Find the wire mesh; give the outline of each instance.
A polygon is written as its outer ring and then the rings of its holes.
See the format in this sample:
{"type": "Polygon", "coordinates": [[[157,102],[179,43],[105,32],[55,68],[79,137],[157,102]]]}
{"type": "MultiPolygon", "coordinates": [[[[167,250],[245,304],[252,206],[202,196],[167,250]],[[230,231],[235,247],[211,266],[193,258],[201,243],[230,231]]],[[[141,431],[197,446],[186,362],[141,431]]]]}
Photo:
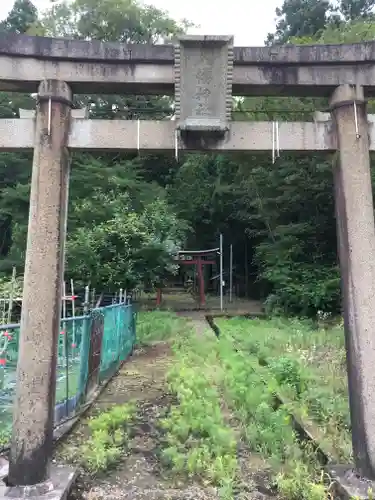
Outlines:
{"type": "Polygon", "coordinates": [[[85,370],[86,365],[85,361],[87,354],[84,349],[88,341],[84,342],[84,335],[89,336],[89,328],[91,321],[91,316],[81,316],[79,317],[63,319],[61,323],[61,329],[59,333],[57,364],[55,405],[55,423],[57,423],[65,417],[67,417],[75,410],[84,391],[85,384],[87,373],[81,376],[81,370],[85,370]],[[83,383],[80,381],[83,377],[83,383]]]}
{"type": "MultiPolygon", "coordinates": [[[[90,314],[83,316],[66,318],[62,320],[58,338],[57,353],[56,395],[55,406],[55,425],[72,416],[87,399],[87,388],[89,376],[90,355],[100,355],[98,374],[95,379],[95,385],[106,380],[114,374],[122,362],[126,360],[133,349],[135,341],[135,318],[132,304],[116,304],[93,310],[90,314]],[[93,318],[98,314],[104,318],[103,336],[97,349],[93,351],[92,346],[95,333],[93,327],[94,323],[93,318]]],[[[0,447],[6,445],[9,440],[12,424],[13,403],[16,387],[16,375],[20,329],[20,324],[0,325],[0,447]]]]}
{"type": "Polygon", "coordinates": [[[135,330],[133,318],[133,306],[124,304],[117,304],[100,309],[104,316],[104,327],[99,377],[99,381],[102,382],[115,373],[119,366],[131,353],[135,340],[135,330]]]}

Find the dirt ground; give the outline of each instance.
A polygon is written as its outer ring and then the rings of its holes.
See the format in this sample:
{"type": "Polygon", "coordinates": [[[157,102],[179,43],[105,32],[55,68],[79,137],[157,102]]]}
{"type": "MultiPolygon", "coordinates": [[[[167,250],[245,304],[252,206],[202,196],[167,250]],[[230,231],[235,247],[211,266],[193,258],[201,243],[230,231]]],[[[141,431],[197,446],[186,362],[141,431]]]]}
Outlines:
{"type": "MultiPolygon", "coordinates": [[[[171,359],[171,353],[168,344],[161,343],[145,349],[137,349],[132,357],[109,384],[90,411],[91,416],[115,406],[136,400],[138,409],[129,451],[115,470],[109,471],[103,476],[92,479],[81,471],[81,475],[77,482],[77,487],[72,491],[69,500],[83,499],[90,500],[151,500],[166,499],[170,500],[197,499],[207,500],[219,498],[213,488],[205,488],[197,484],[177,483],[163,476],[157,457],[159,445],[159,432],[156,425],[159,416],[165,414],[173,399],[167,392],[165,374],[171,359]]],[[[76,443],[84,439],[85,432],[84,423],[80,423],[57,451],[56,460],[61,463],[65,461],[66,451],[70,443],[76,443]]]]}
{"type": "MultiPolygon", "coordinates": [[[[147,348],[139,348],[105,389],[91,410],[91,416],[117,405],[136,400],[138,409],[128,453],[114,470],[108,471],[102,476],[91,478],[82,471],[69,500],[162,500],[212,500],[220,498],[219,493],[215,488],[204,486],[198,482],[186,482],[168,477],[161,468],[158,459],[160,435],[157,425],[157,419],[165,413],[173,402],[172,396],[168,394],[165,379],[165,375],[172,358],[169,344],[161,343],[147,348]]],[[[258,500],[274,497],[268,486],[267,466],[260,458],[249,453],[246,447],[239,446],[238,454],[241,471],[239,488],[236,497],[240,500],[250,499],[258,500]]],[[[57,450],[56,457],[57,462],[66,462],[67,452],[70,445],[85,440],[85,425],[83,420],[74,430],[57,450]]],[[[204,326],[197,317],[193,319],[198,319],[196,327],[199,332],[204,326]]]]}
{"type": "MultiPolygon", "coordinates": [[[[137,303],[141,309],[150,310],[157,308],[176,311],[184,311],[188,314],[201,311],[203,313],[221,313],[220,302],[220,297],[215,295],[207,294],[205,307],[200,307],[199,303],[192,295],[185,291],[181,290],[163,290],[162,301],[160,306],[156,306],[156,296],[152,294],[142,296],[137,299],[137,303]]],[[[223,313],[231,316],[240,315],[263,315],[263,307],[262,302],[255,300],[233,297],[232,302],[229,302],[229,298],[226,294],[223,298],[223,313]]]]}

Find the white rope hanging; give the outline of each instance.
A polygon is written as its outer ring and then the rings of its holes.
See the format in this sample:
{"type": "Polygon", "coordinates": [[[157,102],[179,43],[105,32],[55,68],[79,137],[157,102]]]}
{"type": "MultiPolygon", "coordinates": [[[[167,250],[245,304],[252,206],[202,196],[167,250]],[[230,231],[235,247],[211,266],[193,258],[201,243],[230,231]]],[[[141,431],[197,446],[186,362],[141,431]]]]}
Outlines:
{"type": "Polygon", "coordinates": [[[51,128],[52,110],[52,103],[51,98],[49,98],[48,103],[48,136],[52,135],[51,134],[51,128]]]}
{"type": "Polygon", "coordinates": [[[137,148],[138,156],[140,153],[140,119],[138,119],[137,122],[137,148]]]}
{"type": "Polygon", "coordinates": [[[275,125],[276,133],[276,154],[278,158],[280,155],[280,148],[279,131],[279,122],[277,121],[275,125]]]}
{"type": "Polygon", "coordinates": [[[279,123],[274,121],[272,123],[272,163],[274,164],[276,160],[280,155],[280,151],[279,130],[279,123]]]}
{"type": "Polygon", "coordinates": [[[178,135],[178,130],[176,127],[175,132],[175,159],[177,163],[178,161],[179,152],[178,135]]]}
{"type": "Polygon", "coordinates": [[[358,122],[357,105],[355,101],[354,102],[354,117],[355,123],[356,139],[359,140],[360,136],[359,131],[358,122]]]}

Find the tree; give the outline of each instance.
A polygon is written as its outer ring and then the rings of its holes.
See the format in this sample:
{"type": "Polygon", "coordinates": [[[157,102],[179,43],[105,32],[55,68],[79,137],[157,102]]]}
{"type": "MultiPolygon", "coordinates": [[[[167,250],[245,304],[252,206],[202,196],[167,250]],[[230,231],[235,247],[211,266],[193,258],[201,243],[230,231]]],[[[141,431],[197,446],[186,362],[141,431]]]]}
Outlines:
{"type": "Polygon", "coordinates": [[[186,20],[178,24],[163,11],[154,7],[140,4],[137,0],[75,0],[71,2],[64,0],[52,4],[49,10],[41,17],[46,36],[58,36],[88,40],[92,39],[104,41],[115,41],[125,43],[155,43],[159,41],[185,31],[190,24],[186,20]]]}
{"type": "MultiPolygon", "coordinates": [[[[71,184],[68,215],[67,272],[74,279],[78,286],[83,285],[89,281],[98,289],[114,290],[122,286],[131,287],[144,282],[154,283],[162,278],[163,274],[174,271],[172,256],[183,243],[188,226],[176,216],[165,200],[165,190],[156,184],[143,181],[141,174],[131,161],[110,162],[105,158],[94,158],[88,154],[75,156],[72,167],[71,184]]],[[[22,269],[25,255],[30,185],[28,180],[3,189],[1,203],[3,212],[12,214],[12,247],[7,257],[8,266],[15,264],[22,269]]]]}
{"type": "Polygon", "coordinates": [[[276,9],[276,14],[278,18],[275,34],[268,34],[266,44],[282,43],[286,43],[293,37],[313,36],[323,31],[332,12],[332,7],[329,0],[284,0],[282,7],[276,9]]]}
{"type": "MultiPolygon", "coordinates": [[[[10,271],[14,263],[7,258],[12,247],[13,233],[13,221],[17,211],[14,210],[14,205],[7,205],[3,203],[3,195],[7,189],[12,190],[20,182],[24,181],[28,182],[30,174],[30,155],[17,153],[0,153],[0,259],[0,270],[10,271]]],[[[16,0],[12,9],[5,20],[0,23],[0,32],[4,32],[20,34],[25,33],[37,22],[37,10],[30,0],[16,0]]],[[[28,108],[32,106],[34,101],[29,95],[2,92],[0,95],[0,118],[13,118],[17,116],[19,108],[28,108]]]]}
{"type": "MultiPolygon", "coordinates": [[[[193,249],[216,246],[219,232],[223,232],[226,245],[233,242],[237,275],[251,276],[249,289],[253,297],[269,296],[268,302],[289,313],[313,315],[318,309],[336,311],[340,306],[339,274],[337,262],[332,175],[332,159],[318,155],[291,155],[282,153],[273,166],[270,153],[229,156],[204,154],[184,155],[178,165],[173,158],[162,155],[78,154],[73,156],[68,227],[67,272],[79,285],[91,281],[96,288],[113,290],[121,286],[131,287],[141,282],[158,283],[167,272],[175,270],[173,255],[178,247],[186,244],[193,249]]],[[[176,23],[158,9],[143,6],[134,0],[75,0],[71,3],[56,2],[36,26],[42,26],[44,34],[85,39],[148,43],[170,38],[185,28],[185,24],[176,23]]],[[[334,8],[328,0],[286,0],[278,11],[279,19],[272,43],[339,43],[373,39],[375,34],[371,16],[372,2],[343,1],[334,8]]],[[[30,156],[6,153],[0,156],[0,268],[10,269],[14,262],[23,265],[25,248],[30,180],[30,156]]],[[[128,96],[75,96],[76,104],[90,107],[91,117],[113,119],[162,118],[171,112],[171,101],[168,97],[128,96]]],[[[237,99],[233,116],[234,120],[312,120],[315,110],[327,108],[327,100],[270,97],[237,99]]],[[[32,107],[33,103],[29,96],[16,97],[3,93],[0,97],[0,116],[16,116],[18,107],[32,107]]]]}
{"type": "Polygon", "coordinates": [[[37,22],[38,18],[38,12],[36,8],[33,3],[29,0],[15,0],[15,2],[12,9],[5,20],[0,23],[0,32],[7,32],[11,33],[22,34],[27,33],[30,28],[37,22]]]}
{"type": "MultiPolygon", "coordinates": [[[[63,0],[53,3],[49,10],[43,14],[41,21],[44,35],[88,40],[93,39],[104,41],[113,41],[125,43],[155,43],[166,38],[170,38],[184,31],[189,24],[186,20],[178,23],[169,17],[164,11],[141,4],[136,0],[75,0],[71,2],[63,0]]],[[[75,100],[78,106],[83,107],[89,104],[91,117],[101,117],[121,119],[135,119],[140,118],[161,119],[172,113],[171,100],[165,97],[145,96],[80,96],[75,100]]]]}
{"type": "Polygon", "coordinates": [[[337,29],[345,29],[348,21],[355,22],[372,19],[375,6],[375,0],[342,0],[337,4],[329,0],[284,0],[282,7],[276,9],[276,14],[278,19],[275,33],[269,33],[265,44],[270,45],[276,43],[295,43],[299,39],[303,39],[308,38],[312,44],[317,41],[327,29],[334,31],[337,29]]]}
{"type": "Polygon", "coordinates": [[[363,18],[373,17],[373,12],[375,5],[375,0],[341,0],[339,9],[346,22],[356,20],[363,18]]]}
{"type": "MultiPolygon", "coordinates": [[[[109,217],[97,224],[84,227],[80,227],[69,236],[67,248],[68,257],[67,270],[70,276],[74,278],[77,284],[81,286],[88,282],[99,289],[105,288],[113,291],[121,287],[132,288],[141,283],[154,285],[161,282],[166,273],[174,273],[177,269],[172,258],[180,248],[184,238],[186,227],[174,214],[163,199],[158,198],[145,205],[141,211],[135,211],[129,196],[126,192],[120,197],[112,192],[105,194],[101,192],[94,197],[94,202],[105,204],[109,217]]],[[[77,215],[81,215],[84,210],[77,201],[74,210],[78,211],[77,215]]]]}
{"type": "MultiPolygon", "coordinates": [[[[324,30],[316,41],[316,43],[321,43],[325,44],[334,43],[360,43],[374,40],[375,36],[375,23],[369,19],[360,20],[357,19],[352,21],[343,23],[335,27],[329,26],[324,30]]],[[[304,41],[308,43],[309,39],[304,41]]]]}
{"type": "MultiPolygon", "coordinates": [[[[340,298],[332,185],[332,158],[289,156],[282,153],[276,164],[277,168],[269,169],[259,157],[257,169],[251,171],[252,181],[247,190],[250,196],[249,203],[254,205],[253,216],[249,210],[249,226],[255,238],[255,259],[259,267],[259,274],[269,285],[271,302],[287,311],[313,315],[317,309],[339,310],[340,298]],[[258,208],[250,199],[258,199],[258,208]]],[[[318,43],[351,43],[374,39],[375,29],[372,20],[373,2],[345,0],[334,6],[330,2],[298,1],[285,0],[281,9],[276,12],[279,18],[275,34],[268,36],[269,43],[313,44],[318,43]]],[[[239,106],[239,116],[243,119],[311,120],[315,110],[327,108],[326,100],[287,98],[265,98],[261,99],[245,99],[239,106]]],[[[374,103],[369,102],[370,110],[375,108],[374,103]]]]}
{"type": "MultiPolygon", "coordinates": [[[[79,284],[88,279],[96,282],[97,287],[111,289],[121,285],[132,286],[139,281],[160,279],[162,274],[173,262],[171,255],[185,234],[186,224],[176,218],[165,202],[165,190],[155,183],[144,181],[142,175],[143,161],[133,155],[102,155],[78,154],[73,157],[68,228],[67,271],[79,284]],[[155,216],[164,228],[156,224],[155,216]]],[[[147,42],[157,41],[160,36],[169,36],[181,30],[180,26],[158,9],[143,6],[132,0],[108,1],[77,0],[73,3],[55,2],[41,20],[33,19],[41,34],[89,39],[147,42]]],[[[0,243],[0,270],[9,272],[14,263],[22,270],[25,255],[30,185],[31,159],[29,155],[3,154],[0,158],[0,224],[2,239],[0,243]]],[[[91,107],[91,118],[135,118],[149,109],[149,117],[164,117],[170,102],[165,98],[138,96],[79,96],[75,98],[78,105],[91,107]]],[[[0,95],[0,117],[17,117],[18,107],[33,108],[34,102],[30,96],[15,97],[5,93],[0,95]]],[[[9,32],[17,29],[8,18],[3,24],[9,32]]]]}

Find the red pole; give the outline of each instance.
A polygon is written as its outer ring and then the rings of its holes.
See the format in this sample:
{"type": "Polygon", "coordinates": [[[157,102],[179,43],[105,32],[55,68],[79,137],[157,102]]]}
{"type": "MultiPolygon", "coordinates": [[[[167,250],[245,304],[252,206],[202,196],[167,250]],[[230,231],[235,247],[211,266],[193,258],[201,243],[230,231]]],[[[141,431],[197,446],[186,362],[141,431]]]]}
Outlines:
{"type": "Polygon", "coordinates": [[[199,283],[200,301],[200,305],[201,307],[205,306],[205,298],[204,283],[203,270],[202,265],[202,261],[201,257],[198,257],[197,262],[198,277],[199,283]]]}
{"type": "Polygon", "coordinates": [[[161,288],[157,288],[157,289],[156,306],[160,306],[162,301],[162,292],[161,288]]]}

